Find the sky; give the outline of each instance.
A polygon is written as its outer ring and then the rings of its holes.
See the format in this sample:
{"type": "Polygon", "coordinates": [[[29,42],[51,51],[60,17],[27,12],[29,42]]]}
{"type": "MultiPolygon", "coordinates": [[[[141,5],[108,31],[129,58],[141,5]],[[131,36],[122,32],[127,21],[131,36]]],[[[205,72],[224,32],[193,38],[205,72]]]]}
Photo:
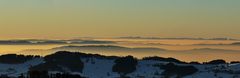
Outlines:
{"type": "Polygon", "coordinates": [[[34,38],[61,39],[83,37],[110,37],[127,36],[172,37],[205,37],[209,38],[216,37],[227,37],[236,38],[240,39],[240,0],[0,0],[0,39],[34,38]]]}

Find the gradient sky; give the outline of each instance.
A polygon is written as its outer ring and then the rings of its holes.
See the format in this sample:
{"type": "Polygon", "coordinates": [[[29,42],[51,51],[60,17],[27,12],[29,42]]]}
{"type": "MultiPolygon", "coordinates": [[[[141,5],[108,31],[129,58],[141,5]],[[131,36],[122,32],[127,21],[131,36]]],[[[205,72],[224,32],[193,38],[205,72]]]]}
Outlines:
{"type": "Polygon", "coordinates": [[[85,37],[83,36],[92,37],[105,37],[128,36],[145,36],[168,37],[225,37],[240,38],[240,0],[0,0],[0,39],[30,38],[68,38],[85,37]]]}

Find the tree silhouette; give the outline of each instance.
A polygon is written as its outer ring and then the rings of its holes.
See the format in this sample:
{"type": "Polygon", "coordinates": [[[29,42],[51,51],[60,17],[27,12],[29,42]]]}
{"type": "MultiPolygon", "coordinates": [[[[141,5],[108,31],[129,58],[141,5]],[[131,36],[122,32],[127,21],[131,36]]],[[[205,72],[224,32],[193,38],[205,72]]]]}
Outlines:
{"type": "Polygon", "coordinates": [[[168,78],[169,77],[173,76],[177,76],[177,78],[179,78],[189,75],[190,75],[195,73],[199,70],[193,66],[180,66],[176,65],[173,63],[169,63],[165,65],[163,65],[162,64],[161,69],[164,69],[164,72],[161,74],[168,78]]]}
{"type": "Polygon", "coordinates": [[[119,73],[121,77],[125,77],[126,74],[134,72],[136,69],[136,65],[138,64],[138,60],[136,59],[132,56],[129,56],[121,58],[115,60],[115,64],[112,69],[113,72],[115,72],[119,73]]]}

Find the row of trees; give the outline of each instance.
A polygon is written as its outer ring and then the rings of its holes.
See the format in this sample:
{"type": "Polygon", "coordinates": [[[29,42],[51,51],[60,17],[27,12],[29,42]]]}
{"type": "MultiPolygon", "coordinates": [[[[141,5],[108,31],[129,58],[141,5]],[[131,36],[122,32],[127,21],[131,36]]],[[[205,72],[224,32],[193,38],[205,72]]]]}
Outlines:
{"type": "MultiPolygon", "coordinates": [[[[54,54],[46,56],[44,58],[46,62],[46,63],[38,65],[39,66],[35,66],[29,69],[32,71],[44,71],[44,70],[49,71],[59,71],[66,72],[66,70],[63,70],[62,67],[66,67],[66,68],[70,69],[70,71],[78,72],[82,72],[83,68],[84,68],[84,64],[81,60],[81,58],[87,57],[91,57],[92,56],[87,56],[87,53],[86,55],[78,53],[74,53],[66,52],[62,51],[64,52],[58,52],[54,54]]],[[[137,63],[138,65],[138,60],[132,56],[129,56],[125,57],[111,57],[111,58],[116,59],[115,62],[114,66],[112,67],[112,71],[115,72],[119,73],[122,76],[120,77],[125,77],[126,75],[135,71],[136,69],[137,63]]],[[[95,56],[102,59],[105,56],[94,55],[95,56]]],[[[105,58],[108,59],[110,59],[109,58],[105,58]]],[[[36,76],[38,75],[33,75],[36,76]]],[[[35,72],[31,72],[33,73],[35,72]]]]}
{"type": "Polygon", "coordinates": [[[80,75],[76,75],[67,73],[62,73],[50,74],[46,71],[29,71],[27,75],[26,76],[22,74],[22,75],[17,78],[87,78],[80,75]]]}
{"type": "Polygon", "coordinates": [[[200,63],[198,62],[186,62],[173,58],[166,58],[155,56],[151,57],[145,57],[141,60],[153,60],[157,61],[170,62],[182,64],[230,64],[228,63],[232,64],[236,63],[240,63],[240,61],[235,61],[229,62],[229,63],[224,60],[220,59],[214,60],[207,62],[200,63]]]}
{"type": "Polygon", "coordinates": [[[0,58],[0,63],[11,64],[18,64],[23,63],[34,58],[40,58],[40,56],[36,56],[28,55],[29,56],[22,55],[12,54],[8,54],[6,55],[1,55],[0,58]]]}

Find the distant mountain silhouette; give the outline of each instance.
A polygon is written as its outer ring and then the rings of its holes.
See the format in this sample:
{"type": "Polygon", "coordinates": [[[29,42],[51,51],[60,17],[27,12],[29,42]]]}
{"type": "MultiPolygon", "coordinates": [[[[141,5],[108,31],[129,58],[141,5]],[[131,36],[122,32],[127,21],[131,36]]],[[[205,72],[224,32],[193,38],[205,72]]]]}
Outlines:
{"type": "Polygon", "coordinates": [[[235,43],[225,44],[221,44],[223,43],[217,44],[193,44],[196,45],[240,45],[240,42],[233,42],[235,43]]]}
{"type": "Polygon", "coordinates": [[[176,40],[236,40],[238,39],[226,38],[193,38],[183,37],[171,38],[167,38],[153,37],[148,37],[134,36],[129,36],[125,37],[119,37],[117,38],[124,39],[163,39],[176,40]]]}
{"type": "Polygon", "coordinates": [[[200,49],[195,49],[182,51],[180,52],[240,52],[239,50],[232,50],[220,49],[206,48],[198,48],[200,49]]]}
{"type": "Polygon", "coordinates": [[[46,41],[34,43],[37,44],[67,44],[67,42],[63,41],[59,41],[56,40],[52,41],[46,41]]]}
{"type": "Polygon", "coordinates": [[[40,45],[55,44],[114,44],[117,42],[111,41],[106,41],[90,40],[45,40],[31,39],[28,39],[24,40],[0,40],[0,45],[40,45]]]}
{"type": "Polygon", "coordinates": [[[211,47],[211,45],[215,46],[220,45],[228,45],[230,44],[192,44],[195,45],[200,45],[205,46],[206,45],[206,46],[210,45],[211,47]]]}
{"type": "Polygon", "coordinates": [[[0,44],[5,44],[9,45],[14,44],[32,44],[32,42],[25,40],[2,40],[1,39],[0,44]]]}
{"type": "Polygon", "coordinates": [[[140,52],[144,53],[146,52],[151,53],[149,52],[155,53],[162,52],[175,53],[173,52],[179,53],[183,53],[187,52],[190,53],[199,52],[203,53],[210,52],[240,52],[240,50],[232,50],[222,49],[206,48],[199,48],[187,50],[168,50],[159,48],[147,47],[140,47],[132,48],[119,46],[109,45],[88,45],[80,46],[68,45],[70,46],[65,46],[57,47],[50,49],[28,49],[20,51],[20,53],[29,54],[33,54],[33,52],[37,52],[36,54],[40,53],[41,54],[45,54],[43,55],[47,54],[52,53],[56,51],[73,51],[88,52],[86,53],[91,52],[140,52]]]}
{"type": "Polygon", "coordinates": [[[240,42],[234,42],[236,43],[232,43],[231,45],[240,45],[240,42]]]}
{"type": "Polygon", "coordinates": [[[71,50],[69,49],[74,50],[78,50],[85,51],[83,50],[94,51],[114,51],[129,52],[154,52],[165,51],[165,49],[155,48],[150,48],[152,47],[148,48],[131,48],[119,46],[109,45],[88,45],[86,46],[64,46],[51,49],[54,50],[71,50]]]}
{"type": "Polygon", "coordinates": [[[109,41],[102,41],[90,40],[86,40],[84,41],[74,41],[70,43],[73,44],[115,44],[117,42],[109,41]]]}

